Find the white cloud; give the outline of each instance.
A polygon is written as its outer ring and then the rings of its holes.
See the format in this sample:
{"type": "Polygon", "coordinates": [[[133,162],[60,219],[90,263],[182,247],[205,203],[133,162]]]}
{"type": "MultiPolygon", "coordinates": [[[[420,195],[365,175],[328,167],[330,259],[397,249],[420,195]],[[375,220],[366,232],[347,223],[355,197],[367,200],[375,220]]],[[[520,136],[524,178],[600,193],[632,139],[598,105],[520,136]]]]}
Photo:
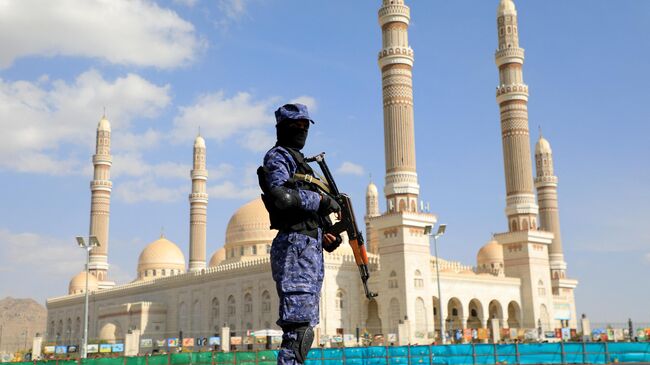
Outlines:
{"type": "Polygon", "coordinates": [[[257,152],[263,152],[268,150],[274,145],[276,137],[267,131],[263,130],[259,130],[255,129],[257,130],[252,130],[244,135],[240,140],[240,144],[244,147],[252,151],[257,152]]]}
{"type": "Polygon", "coordinates": [[[239,20],[245,13],[246,4],[247,0],[218,0],[218,7],[224,17],[231,20],[239,20]]]}
{"type": "Polygon", "coordinates": [[[292,103],[298,103],[306,105],[308,108],[310,115],[313,119],[312,113],[316,112],[318,108],[317,102],[316,102],[315,98],[314,98],[310,96],[300,96],[290,101],[292,103]]]}
{"type": "Polygon", "coordinates": [[[173,0],[174,3],[186,6],[191,8],[192,7],[199,1],[197,0],[173,0]]]}
{"type": "Polygon", "coordinates": [[[169,85],[160,86],[151,83],[136,74],[129,74],[111,81],[104,79],[100,73],[92,69],[80,74],[74,81],[68,83],[62,80],[50,81],[41,77],[39,82],[20,81],[8,82],[0,79],[0,131],[0,169],[51,174],[67,174],[85,171],[83,167],[87,165],[87,155],[94,144],[96,127],[103,107],[107,106],[116,146],[127,149],[137,149],[138,144],[145,146],[155,143],[159,138],[156,132],[148,131],[141,135],[134,135],[128,130],[133,117],[156,117],[170,102],[169,85]],[[77,161],[71,152],[64,153],[60,147],[65,144],[84,146],[83,161],[77,161]]]}
{"type": "Polygon", "coordinates": [[[122,182],[114,187],[114,190],[116,198],[130,204],[142,202],[166,202],[164,203],[176,202],[186,198],[190,188],[187,184],[182,186],[172,187],[161,186],[154,178],[147,176],[140,179],[122,182]]]}
{"type": "Polygon", "coordinates": [[[343,174],[353,175],[360,176],[364,174],[364,168],[360,165],[347,161],[346,161],[342,163],[342,164],[337,170],[338,173],[343,174]]]}
{"type": "Polygon", "coordinates": [[[205,44],[196,34],[192,24],[178,16],[174,11],[160,7],[150,0],[70,0],[50,1],[28,0],[5,0],[0,3],[0,42],[3,46],[0,50],[0,68],[10,67],[16,59],[28,56],[77,56],[103,59],[111,63],[164,68],[172,68],[191,63],[205,44]]]}
{"type": "Polygon", "coordinates": [[[259,196],[261,192],[258,186],[237,184],[230,181],[226,181],[219,184],[210,186],[208,188],[208,194],[211,199],[252,199],[259,196]]]}

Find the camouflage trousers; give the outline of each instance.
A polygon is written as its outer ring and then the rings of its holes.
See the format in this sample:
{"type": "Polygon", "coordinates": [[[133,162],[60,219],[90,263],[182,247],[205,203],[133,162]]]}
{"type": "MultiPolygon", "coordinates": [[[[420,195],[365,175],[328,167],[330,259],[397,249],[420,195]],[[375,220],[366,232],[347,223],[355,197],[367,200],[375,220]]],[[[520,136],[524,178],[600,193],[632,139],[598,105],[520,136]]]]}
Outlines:
{"type": "MultiPolygon", "coordinates": [[[[289,233],[285,232],[279,233],[274,240],[271,249],[271,259],[272,273],[279,299],[279,317],[277,324],[283,328],[297,324],[304,324],[312,327],[319,323],[319,303],[324,273],[323,256],[321,241],[322,237],[319,228],[318,240],[306,235],[293,232],[289,233]]],[[[278,365],[293,365],[297,363],[295,354],[292,349],[282,348],[278,355],[278,365]]],[[[296,339],[298,334],[292,330],[284,330],[283,340],[296,339]]]]}

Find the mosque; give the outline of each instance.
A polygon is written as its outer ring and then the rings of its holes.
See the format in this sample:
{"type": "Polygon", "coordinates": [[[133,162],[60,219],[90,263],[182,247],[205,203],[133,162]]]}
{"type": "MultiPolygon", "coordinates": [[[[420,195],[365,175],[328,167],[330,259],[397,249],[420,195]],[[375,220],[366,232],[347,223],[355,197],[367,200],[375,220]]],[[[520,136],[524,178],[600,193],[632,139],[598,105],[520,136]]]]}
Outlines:
{"type": "MultiPolygon", "coordinates": [[[[575,288],[578,281],[567,278],[560,231],[557,192],[558,181],[553,171],[553,157],[549,142],[540,136],[536,144],[534,156],[536,172],[533,176],[527,108],[528,87],[523,80],[524,50],[519,47],[517,13],[513,0],[500,0],[497,12],[498,47],[495,56],[499,77],[496,96],[500,111],[506,191],[507,232],[497,234],[478,251],[476,264],[464,264],[431,256],[430,237],[425,234],[425,226],[436,226],[437,217],[418,208],[419,188],[415,157],[412,80],[413,52],[408,42],[410,10],[403,0],[384,0],[378,13],[382,34],[382,47],[377,60],[382,75],[386,172],[383,192],[387,209],[380,213],[378,188],[372,183],[367,187],[365,220],[371,276],[369,286],[380,295],[371,301],[365,297],[352,252],[346,242],[333,253],[324,253],[325,275],[321,299],[320,323],[316,328],[317,337],[354,333],[358,327],[374,334],[408,336],[408,342],[428,343],[435,338],[441,315],[447,329],[528,328],[547,330],[562,327],[576,328],[575,288]],[[439,300],[437,286],[439,279],[443,301],[439,300]]],[[[120,342],[128,331],[138,330],[144,338],[162,339],[177,336],[181,330],[186,337],[210,336],[226,327],[237,336],[249,330],[276,329],[278,299],[270,272],[269,249],[276,232],[270,229],[268,214],[259,198],[245,204],[234,213],[228,223],[224,245],[206,261],[207,178],[205,140],[199,136],[195,139],[191,174],[189,258],[187,262],[179,246],[162,236],[145,247],[140,254],[134,281],[118,285],[110,281],[108,258],[109,244],[108,234],[111,190],[111,128],[105,116],[98,124],[91,193],[90,236],[96,236],[101,246],[91,251],[89,269],[89,338],[120,342]]],[[[78,342],[83,332],[84,295],[86,275],[85,270],[71,279],[68,294],[47,300],[48,320],[46,341],[78,342]]]]}

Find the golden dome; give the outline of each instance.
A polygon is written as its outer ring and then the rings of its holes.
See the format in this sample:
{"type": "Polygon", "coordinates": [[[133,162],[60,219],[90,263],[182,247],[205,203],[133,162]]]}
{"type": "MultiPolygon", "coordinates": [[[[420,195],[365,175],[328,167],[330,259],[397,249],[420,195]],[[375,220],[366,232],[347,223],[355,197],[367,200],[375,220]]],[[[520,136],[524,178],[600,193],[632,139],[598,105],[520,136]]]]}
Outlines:
{"type": "Polygon", "coordinates": [[[550,143],[544,138],[540,136],[540,137],[537,143],[536,142],[535,153],[536,155],[543,154],[541,153],[551,154],[552,152],[550,145],[550,143]]]}
{"type": "Polygon", "coordinates": [[[496,263],[503,263],[503,247],[496,240],[492,239],[480,249],[477,255],[477,263],[479,267],[483,264],[487,264],[496,263]]]}
{"type": "Polygon", "coordinates": [[[497,15],[511,14],[516,15],[516,10],[515,5],[512,0],[501,0],[497,11],[497,15]]]}
{"type": "Polygon", "coordinates": [[[218,249],[212,256],[209,262],[209,267],[213,267],[219,265],[226,257],[226,251],[224,247],[218,249]]]}
{"type": "Polygon", "coordinates": [[[183,254],[179,247],[172,242],[161,236],[162,237],[146,246],[141,253],[138,260],[138,279],[151,279],[159,277],[174,275],[185,272],[185,259],[183,254]]]}
{"type": "MultiPolygon", "coordinates": [[[[260,244],[269,245],[277,234],[277,230],[270,230],[270,220],[269,215],[261,199],[257,198],[240,207],[232,216],[227,226],[224,249],[228,249],[235,248],[235,255],[241,256],[241,247],[256,246],[260,244]]],[[[256,249],[254,254],[266,254],[266,250],[256,249]]],[[[246,255],[250,251],[245,251],[246,255]]]]}
{"type": "MultiPolygon", "coordinates": [[[[86,271],[82,271],[76,275],[70,280],[69,285],[69,294],[77,294],[85,292],[86,284],[86,271]]],[[[88,276],[88,288],[89,292],[94,291],[98,289],[98,280],[94,275],[90,274],[88,276]]]]}

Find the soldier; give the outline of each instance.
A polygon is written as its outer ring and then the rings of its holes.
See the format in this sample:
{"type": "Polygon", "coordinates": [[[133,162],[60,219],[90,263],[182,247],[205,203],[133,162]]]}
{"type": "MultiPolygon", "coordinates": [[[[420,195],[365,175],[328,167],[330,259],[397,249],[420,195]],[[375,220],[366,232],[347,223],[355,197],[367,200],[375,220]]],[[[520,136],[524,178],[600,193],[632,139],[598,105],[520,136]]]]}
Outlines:
{"type": "Polygon", "coordinates": [[[283,330],[283,340],[278,357],[278,365],[291,365],[304,362],[314,339],[313,327],[319,322],[319,301],[324,273],[322,249],[332,252],[341,242],[340,237],[327,233],[323,234],[323,227],[331,224],[328,217],[331,213],[340,211],[340,205],[328,195],[319,193],[316,187],[304,181],[297,181],[293,179],[295,173],[313,176],[313,171],[305,161],[301,150],[305,144],[310,124],[314,123],[309,116],[306,106],[298,103],[284,105],[275,112],[277,136],[277,144],[265,154],[263,165],[258,170],[259,183],[263,193],[262,197],[270,216],[271,227],[279,231],[272,244],[271,253],[272,273],[279,299],[279,318],[277,323],[283,330]]]}

